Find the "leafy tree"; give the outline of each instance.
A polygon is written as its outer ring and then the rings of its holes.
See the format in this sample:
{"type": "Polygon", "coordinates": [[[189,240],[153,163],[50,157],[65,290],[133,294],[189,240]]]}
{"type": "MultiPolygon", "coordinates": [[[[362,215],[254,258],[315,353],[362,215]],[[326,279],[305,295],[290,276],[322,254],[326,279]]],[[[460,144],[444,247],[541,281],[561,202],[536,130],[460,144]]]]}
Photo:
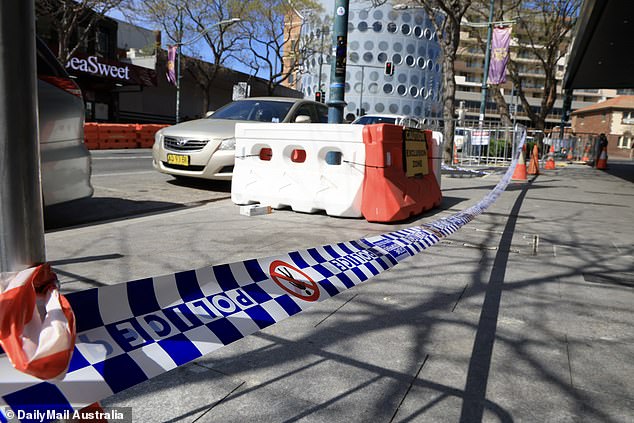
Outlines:
{"type": "MultiPolygon", "coordinates": [[[[497,0],[495,7],[495,20],[515,19],[513,39],[517,42],[517,50],[511,55],[507,69],[507,73],[514,85],[520,100],[533,128],[541,131],[545,130],[546,117],[551,113],[557,97],[557,86],[558,66],[564,59],[582,0],[522,0],[508,1],[497,0]],[[540,73],[543,81],[543,91],[539,111],[531,108],[525,88],[529,85],[533,85],[526,73],[540,73]],[[523,58],[536,59],[537,66],[529,69],[523,58]]],[[[493,87],[492,94],[501,112],[509,109],[498,87],[493,87]]],[[[483,12],[488,0],[475,0],[473,11],[488,19],[488,13],[483,12]]],[[[485,47],[482,37],[476,34],[480,39],[483,52],[485,47]]]]}
{"type": "MultiPolygon", "coordinates": [[[[471,5],[472,0],[409,0],[402,3],[411,8],[423,8],[429,17],[437,35],[442,54],[443,84],[443,108],[445,147],[443,158],[445,162],[450,163],[452,159],[455,127],[454,115],[455,107],[455,96],[456,88],[454,63],[456,59],[460,41],[461,22],[465,14],[471,5]]],[[[384,4],[386,0],[371,0],[373,4],[384,4]]]]}
{"type": "Polygon", "coordinates": [[[125,12],[130,21],[158,26],[167,38],[169,44],[180,44],[184,53],[181,57],[183,70],[192,76],[203,93],[203,113],[207,111],[210,100],[210,89],[226,63],[237,60],[237,53],[243,49],[247,37],[243,27],[229,20],[237,18],[244,19],[251,14],[252,2],[236,0],[129,0],[125,12]],[[196,58],[211,56],[211,64],[189,59],[185,56],[196,58]]]}
{"type": "Polygon", "coordinates": [[[92,40],[97,23],[103,19],[108,12],[123,5],[126,0],[36,0],[36,14],[38,18],[50,19],[52,29],[55,33],[58,45],[57,52],[57,58],[62,63],[66,63],[81,46],[92,40]]]}
{"type": "Polygon", "coordinates": [[[303,26],[316,20],[318,11],[322,8],[314,0],[299,0],[292,2],[285,0],[251,0],[252,9],[250,17],[241,23],[248,34],[247,43],[248,47],[242,56],[242,62],[252,69],[254,73],[265,73],[268,83],[267,90],[271,96],[277,87],[290,80],[291,76],[297,72],[300,65],[306,61],[315,51],[318,47],[316,38],[301,37],[303,26]]]}

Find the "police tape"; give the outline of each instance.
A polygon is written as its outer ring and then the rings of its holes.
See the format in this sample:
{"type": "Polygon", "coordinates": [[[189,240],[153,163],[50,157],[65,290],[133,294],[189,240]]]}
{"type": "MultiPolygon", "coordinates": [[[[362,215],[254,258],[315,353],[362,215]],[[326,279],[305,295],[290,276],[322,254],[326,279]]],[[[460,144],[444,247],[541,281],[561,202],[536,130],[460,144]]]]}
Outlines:
{"type": "Polygon", "coordinates": [[[322,246],[275,256],[213,266],[67,294],[76,318],[77,340],[67,374],[62,380],[43,381],[15,369],[4,354],[0,355],[0,421],[6,421],[7,415],[58,415],[74,409],[79,409],[185,364],[294,315],[374,277],[437,243],[469,222],[495,202],[509,184],[525,138],[525,130],[520,127],[518,152],[500,182],[477,204],[451,216],[429,223],[358,240],[322,246]]]}
{"type": "Polygon", "coordinates": [[[471,173],[485,176],[491,174],[489,173],[484,171],[472,169],[464,168],[456,166],[449,166],[443,163],[440,168],[444,171],[452,172],[457,171],[467,173],[471,173]]]}

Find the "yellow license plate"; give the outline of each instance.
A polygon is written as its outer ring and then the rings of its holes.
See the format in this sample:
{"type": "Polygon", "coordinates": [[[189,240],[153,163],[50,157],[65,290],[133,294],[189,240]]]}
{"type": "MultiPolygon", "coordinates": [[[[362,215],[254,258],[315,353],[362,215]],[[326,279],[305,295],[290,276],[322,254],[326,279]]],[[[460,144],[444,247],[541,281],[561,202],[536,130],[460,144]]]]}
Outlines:
{"type": "Polygon", "coordinates": [[[185,155],[168,154],[167,157],[167,163],[173,165],[189,166],[189,156],[185,155]]]}

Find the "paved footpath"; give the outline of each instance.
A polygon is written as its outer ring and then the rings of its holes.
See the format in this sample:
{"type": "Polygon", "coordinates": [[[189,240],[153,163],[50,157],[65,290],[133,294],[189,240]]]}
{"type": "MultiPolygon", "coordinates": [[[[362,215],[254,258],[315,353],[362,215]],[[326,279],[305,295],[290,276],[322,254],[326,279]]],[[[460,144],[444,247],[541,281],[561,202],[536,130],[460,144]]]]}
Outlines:
{"type": "MultiPolygon", "coordinates": [[[[448,239],[371,280],[313,308],[195,361],[101,402],[106,406],[132,406],[134,422],[182,421],[189,422],[489,422],[634,422],[634,164],[612,162],[608,173],[574,165],[548,172],[525,184],[512,184],[491,208],[448,239]]],[[[63,289],[69,291],[284,252],[363,237],[434,220],[475,204],[498,182],[500,173],[483,177],[451,178],[443,175],[443,207],[412,222],[396,225],[371,224],[360,220],[278,211],[266,216],[243,217],[229,200],[164,214],[49,233],[46,238],[48,256],[60,276],[63,289]]]]}

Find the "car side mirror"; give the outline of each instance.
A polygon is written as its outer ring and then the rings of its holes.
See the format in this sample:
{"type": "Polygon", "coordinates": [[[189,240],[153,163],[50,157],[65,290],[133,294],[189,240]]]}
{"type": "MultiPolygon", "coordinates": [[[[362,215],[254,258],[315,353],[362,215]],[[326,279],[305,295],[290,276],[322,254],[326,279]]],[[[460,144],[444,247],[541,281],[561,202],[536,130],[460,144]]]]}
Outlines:
{"type": "Polygon", "coordinates": [[[309,115],[298,115],[295,119],[295,123],[311,123],[312,121],[309,115]]]}
{"type": "Polygon", "coordinates": [[[205,118],[207,118],[214,114],[216,112],[214,111],[207,111],[205,115],[205,118]]]}

